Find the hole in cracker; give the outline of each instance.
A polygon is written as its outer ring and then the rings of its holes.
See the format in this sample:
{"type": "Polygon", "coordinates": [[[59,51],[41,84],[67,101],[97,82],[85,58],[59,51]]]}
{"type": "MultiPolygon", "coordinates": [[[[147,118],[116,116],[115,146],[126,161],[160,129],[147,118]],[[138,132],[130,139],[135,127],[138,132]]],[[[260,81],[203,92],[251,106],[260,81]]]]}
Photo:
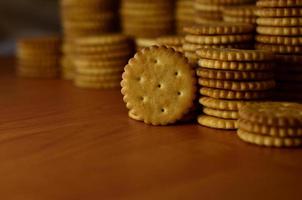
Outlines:
{"type": "Polygon", "coordinates": [[[182,92],[178,91],[177,94],[179,96],[183,95],[182,94],[182,92]]]}
{"type": "Polygon", "coordinates": [[[163,86],[160,84],[158,84],[157,87],[160,88],[163,86]]]}
{"type": "Polygon", "coordinates": [[[180,73],[176,71],[174,74],[176,76],[180,75],[178,74],[180,73]]]}
{"type": "Polygon", "coordinates": [[[166,112],[166,110],[167,109],[163,108],[161,110],[162,113],[166,112]]]}

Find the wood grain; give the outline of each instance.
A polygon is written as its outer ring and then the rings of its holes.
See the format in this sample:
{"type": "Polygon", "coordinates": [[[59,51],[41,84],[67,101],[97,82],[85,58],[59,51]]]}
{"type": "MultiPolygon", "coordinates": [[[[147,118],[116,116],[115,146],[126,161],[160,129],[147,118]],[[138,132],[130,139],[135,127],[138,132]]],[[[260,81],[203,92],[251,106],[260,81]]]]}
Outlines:
{"type": "Polygon", "coordinates": [[[301,199],[302,175],[302,149],[283,150],[262,148],[249,145],[240,141],[233,132],[227,132],[210,129],[195,125],[181,125],[165,127],[151,127],[129,119],[119,91],[115,90],[104,91],[84,90],[73,87],[71,83],[58,80],[40,80],[16,79],[13,74],[12,65],[2,61],[0,71],[0,107],[1,111],[0,124],[0,197],[4,200],[38,200],[129,199],[264,199],[301,199]]]}

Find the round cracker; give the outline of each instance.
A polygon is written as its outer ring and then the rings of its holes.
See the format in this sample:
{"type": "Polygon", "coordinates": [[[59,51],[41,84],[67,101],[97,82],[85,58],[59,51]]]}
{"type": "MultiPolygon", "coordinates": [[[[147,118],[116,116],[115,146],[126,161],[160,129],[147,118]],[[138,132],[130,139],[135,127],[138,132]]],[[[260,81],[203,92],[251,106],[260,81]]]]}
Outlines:
{"type": "Polygon", "coordinates": [[[254,80],[268,80],[273,78],[273,73],[261,72],[249,71],[251,72],[243,71],[233,71],[219,70],[215,70],[204,68],[201,68],[197,69],[197,76],[201,77],[202,78],[210,79],[229,80],[243,81],[254,80]]]}
{"type": "Polygon", "coordinates": [[[275,8],[279,7],[284,8],[284,7],[288,8],[293,7],[302,7],[302,0],[259,0],[261,1],[257,1],[256,5],[258,6],[256,7],[264,7],[275,8]]]}
{"type": "Polygon", "coordinates": [[[201,57],[202,58],[219,60],[228,61],[269,61],[273,60],[274,56],[272,52],[267,51],[255,50],[249,50],[229,49],[209,48],[203,48],[205,49],[200,49],[196,51],[197,55],[201,57]]]}
{"type": "Polygon", "coordinates": [[[122,87],[122,93],[128,109],[133,110],[137,115],[141,116],[145,123],[156,125],[164,125],[173,123],[182,118],[184,114],[186,114],[193,105],[196,91],[196,80],[194,76],[194,71],[190,66],[186,59],[182,55],[171,48],[154,46],[152,47],[143,49],[142,51],[137,53],[129,62],[125,69],[123,76],[122,87]]]}
{"type": "Polygon", "coordinates": [[[280,127],[270,126],[254,123],[247,120],[240,119],[238,122],[238,128],[245,131],[252,133],[264,135],[268,135],[274,137],[302,137],[302,128],[292,128],[280,127]]]}
{"type": "Polygon", "coordinates": [[[267,44],[284,45],[302,45],[302,37],[300,36],[294,37],[284,36],[280,36],[262,35],[256,35],[256,41],[260,43],[267,44]]]}
{"type": "Polygon", "coordinates": [[[209,59],[208,59],[203,58],[198,61],[198,65],[201,67],[205,68],[221,70],[225,70],[244,71],[271,71],[273,68],[273,63],[269,62],[258,62],[230,61],[225,61],[209,59]]]}
{"type": "Polygon", "coordinates": [[[255,48],[261,50],[265,50],[280,54],[302,54],[302,46],[292,45],[281,45],[269,44],[265,44],[257,43],[255,46],[255,48]]]}
{"type": "Polygon", "coordinates": [[[185,27],[184,29],[186,33],[196,35],[226,35],[237,34],[250,33],[254,31],[254,27],[252,25],[241,23],[233,23],[221,22],[217,22],[215,23],[206,23],[199,26],[193,26],[185,27]]]}
{"type": "Polygon", "coordinates": [[[237,129],[237,120],[225,119],[215,117],[204,115],[200,115],[198,118],[198,123],[203,126],[210,127],[208,128],[222,129],[229,130],[233,130],[237,129]]]}
{"type": "Polygon", "coordinates": [[[214,44],[223,45],[221,44],[239,43],[253,41],[254,37],[253,34],[239,34],[235,35],[209,35],[205,36],[199,35],[186,35],[185,37],[185,41],[192,43],[203,44],[208,44],[206,45],[214,44]]]}
{"type": "Polygon", "coordinates": [[[259,8],[255,10],[256,15],[259,17],[301,17],[302,15],[302,8],[259,8]]]}
{"type": "Polygon", "coordinates": [[[302,144],[302,138],[283,138],[267,136],[256,134],[241,130],[240,128],[237,133],[238,137],[242,140],[248,143],[249,143],[261,146],[272,147],[280,147],[278,148],[285,147],[294,147],[301,146],[302,144]]]}
{"type": "Polygon", "coordinates": [[[271,89],[275,88],[276,83],[275,82],[274,80],[256,81],[232,81],[216,80],[203,78],[199,78],[198,83],[202,86],[210,88],[214,88],[227,90],[238,91],[262,91],[271,89]]]}
{"type": "Polygon", "coordinates": [[[236,111],[237,111],[242,107],[248,103],[248,101],[243,101],[227,100],[217,99],[209,97],[202,97],[199,99],[199,103],[204,106],[209,108],[221,110],[236,111]]]}
{"type": "Polygon", "coordinates": [[[236,16],[249,17],[254,17],[255,15],[255,11],[257,7],[254,5],[241,5],[237,6],[230,6],[226,7],[223,9],[223,13],[224,15],[238,17],[236,16]]]}
{"type": "Polygon", "coordinates": [[[264,91],[233,91],[218,89],[203,87],[200,90],[200,94],[206,96],[219,99],[238,100],[245,100],[258,99],[262,99],[266,98],[271,97],[272,94],[270,92],[264,91]]]}
{"type": "Polygon", "coordinates": [[[258,18],[256,22],[257,22],[257,24],[262,26],[266,26],[289,27],[301,26],[302,24],[302,19],[299,17],[285,17],[281,18],[258,18]]]}
{"type": "Polygon", "coordinates": [[[298,36],[302,35],[302,27],[282,27],[264,26],[257,26],[256,31],[258,32],[256,33],[267,35],[287,36],[298,36]]]}
{"type": "Polygon", "coordinates": [[[245,106],[239,111],[240,117],[242,119],[248,120],[251,122],[257,123],[270,126],[291,127],[302,126],[302,104],[282,102],[265,102],[263,103],[252,103],[245,106]]]}
{"type": "Polygon", "coordinates": [[[203,109],[203,113],[207,115],[219,118],[226,119],[232,119],[237,120],[239,116],[238,115],[238,111],[234,111],[222,110],[215,109],[204,107],[203,109]]]}

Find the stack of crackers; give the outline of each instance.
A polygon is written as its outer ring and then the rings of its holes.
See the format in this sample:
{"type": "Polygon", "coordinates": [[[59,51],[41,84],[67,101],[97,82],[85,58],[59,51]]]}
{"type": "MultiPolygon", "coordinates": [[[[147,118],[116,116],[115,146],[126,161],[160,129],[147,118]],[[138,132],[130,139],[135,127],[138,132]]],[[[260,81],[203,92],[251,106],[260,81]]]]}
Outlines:
{"type": "Polygon", "coordinates": [[[254,3],[256,1],[254,0],[227,0],[229,1],[223,0],[195,0],[195,4],[194,6],[196,14],[195,15],[195,21],[197,24],[209,22],[222,21],[223,17],[222,11],[227,7],[230,6],[241,5],[254,3]]]}
{"type": "Polygon", "coordinates": [[[168,35],[174,32],[174,5],[173,1],[169,0],[161,1],[163,0],[144,1],[146,0],[122,0],[121,3],[121,9],[120,9],[122,30],[126,34],[132,36],[136,38],[155,38],[164,35],[168,35]]]}
{"type": "Polygon", "coordinates": [[[75,73],[74,82],[76,86],[83,88],[105,89],[106,88],[115,88],[120,86],[121,77],[124,67],[129,59],[133,54],[133,44],[131,44],[131,40],[126,36],[121,34],[111,34],[107,35],[80,38],[75,41],[75,47],[76,57],[74,58],[75,68],[75,73]]]}
{"type": "Polygon", "coordinates": [[[194,6],[194,0],[176,0],[175,11],[176,33],[179,34],[183,35],[184,34],[184,30],[182,29],[186,26],[189,26],[194,24],[195,17],[194,6]]]}
{"type": "Polygon", "coordinates": [[[197,50],[197,54],[200,58],[199,63],[199,68],[197,69],[198,81],[201,87],[200,92],[202,96],[200,99],[200,103],[204,106],[203,110],[203,114],[198,117],[198,122],[202,125],[209,127],[223,129],[236,129],[237,127],[238,111],[240,107],[248,102],[267,98],[271,97],[271,91],[275,86],[275,82],[273,78],[273,68],[272,61],[274,57],[272,53],[264,51],[254,50],[216,49],[218,48],[207,48],[203,49],[197,50]]]}
{"type": "Polygon", "coordinates": [[[240,119],[238,122],[239,129],[238,130],[238,134],[239,138],[246,142],[262,146],[273,147],[296,147],[302,145],[302,117],[301,119],[302,106],[301,104],[289,103],[269,102],[264,103],[255,103],[247,105],[241,108],[239,112],[240,119]]]}
{"type": "Polygon", "coordinates": [[[257,18],[255,13],[256,7],[255,3],[251,5],[247,5],[231,6],[224,8],[223,13],[223,21],[237,23],[237,22],[253,24],[254,25],[256,24],[256,20],[257,18]]]}
{"type": "Polygon", "coordinates": [[[191,26],[185,27],[186,34],[184,43],[183,48],[185,55],[193,65],[197,64],[198,58],[196,54],[196,50],[200,48],[212,47],[219,48],[231,48],[248,49],[253,44],[254,38],[254,26],[250,24],[238,23],[216,22],[211,23],[206,23],[201,25],[191,26]]]}
{"type": "Polygon", "coordinates": [[[182,52],[183,52],[183,48],[184,38],[183,36],[163,36],[158,38],[157,37],[156,43],[157,41],[157,45],[161,45],[172,48],[177,51],[182,52]]]}
{"type": "Polygon", "coordinates": [[[61,49],[61,39],[57,37],[45,37],[41,38],[32,38],[20,39],[17,44],[17,55],[18,63],[17,72],[18,76],[22,77],[41,78],[55,78],[59,76],[60,69],[61,49]]]}
{"type": "Polygon", "coordinates": [[[302,2],[295,0],[277,0],[273,1],[261,0],[257,2],[257,9],[256,13],[259,17],[257,20],[257,31],[256,42],[257,40],[256,48],[268,50],[274,52],[276,55],[277,66],[276,64],[276,79],[278,83],[276,96],[281,100],[302,100],[301,91],[302,93],[302,67],[301,69],[302,60],[302,2]]]}
{"type": "Polygon", "coordinates": [[[61,10],[62,22],[64,38],[64,42],[63,49],[64,57],[62,61],[62,75],[64,79],[73,79],[74,70],[73,57],[74,59],[73,44],[74,40],[80,37],[90,36],[105,33],[116,31],[118,27],[118,14],[117,12],[118,4],[116,0],[109,0],[111,1],[103,0],[61,0],[61,10]]]}

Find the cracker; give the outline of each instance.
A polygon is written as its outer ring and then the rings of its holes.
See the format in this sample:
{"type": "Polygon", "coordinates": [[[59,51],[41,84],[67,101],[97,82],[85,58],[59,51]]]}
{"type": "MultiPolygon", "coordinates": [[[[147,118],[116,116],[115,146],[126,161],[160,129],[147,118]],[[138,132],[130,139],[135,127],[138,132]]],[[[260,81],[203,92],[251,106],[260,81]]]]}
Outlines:
{"type": "Polygon", "coordinates": [[[223,13],[224,15],[233,16],[252,17],[256,16],[255,15],[256,6],[254,5],[241,5],[237,6],[230,6],[226,7],[223,9],[223,13]]]}
{"type": "Polygon", "coordinates": [[[274,80],[258,81],[232,81],[216,80],[203,78],[199,78],[199,80],[198,81],[201,86],[212,88],[222,89],[226,90],[239,91],[260,91],[272,89],[274,88],[276,84],[274,80]]]}
{"type": "Polygon", "coordinates": [[[198,21],[199,22],[203,25],[204,24],[215,23],[222,22],[220,21],[222,18],[222,13],[220,12],[205,11],[199,10],[195,10],[195,21],[198,25],[198,21]],[[200,20],[198,19],[202,19],[202,21],[199,21],[200,20]],[[203,21],[204,20],[206,21],[203,21]]]}
{"type": "Polygon", "coordinates": [[[254,17],[243,17],[231,16],[227,16],[225,15],[224,14],[223,19],[225,22],[234,23],[242,23],[249,24],[253,25],[256,24],[256,19],[258,18],[254,17]]]}
{"type": "Polygon", "coordinates": [[[53,36],[49,36],[47,37],[43,37],[29,38],[25,38],[19,39],[17,43],[17,47],[23,49],[37,50],[41,50],[41,51],[45,50],[49,51],[50,49],[52,50],[56,50],[56,52],[59,48],[61,43],[61,39],[59,37],[53,36]],[[45,48],[46,47],[48,48],[45,48]]]}
{"type": "Polygon", "coordinates": [[[241,81],[246,80],[268,80],[273,78],[273,73],[261,72],[249,71],[251,72],[241,71],[231,71],[219,70],[215,70],[204,68],[200,68],[198,69],[197,70],[197,76],[201,77],[202,78],[210,79],[229,80],[237,80],[241,81]]]}
{"type": "Polygon", "coordinates": [[[238,117],[238,111],[234,111],[222,110],[215,109],[204,107],[203,109],[203,113],[207,115],[219,118],[226,119],[236,119],[234,120],[238,119],[239,115],[238,117]]]}
{"type": "Polygon", "coordinates": [[[288,18],[290,17],[286,17],[282,18],[258,18],[257,20],[257,24],[262,26],[266,26],[289,27],[301,26],[302,24],[302,19],[299,17],[294,17],[288,18]]]}
{"type": "Polygon", "coordinates": [[[199,11],[204,11],[217,12],[221,12],[225,6],[223,5],[208,4],[204,4],[196,2],[194,6],[195,9],[199,11]]]}
{"type": "Polygon", "coordinates": [[[121,77],[121,73],[117,74],[109,75],[105,75],[93,74],[95,75],[89,74],[82,74],[76,73],[74,79],[79,81],[88,82],[103,82],[101,83],[108,82],[120,82],[122,78],[121,77]]]}
{"type": "Polygon", "coordinates": [[[256,7],[265,7],[274,8],[281,7],[281,8],[285,7],[289,8],[290,7],[302,7],[302,1],[300,0],[259,0],[261,1],[257,1],[256,5],[258,6],[256,7]]]}
{"type": "Polygon", "coordinates": [[[87,37],[81,38],[76,40],[75,44],[80,46],[93,45],[107,45],[118,44],[122,42],[126,42],[129,41],[129,37],[125,35],[121,34],[107,34],[99,36],[87,37]]]}
{"type": "Polygon", "coordinates": [[[246,4],[254,2],[253,0],[214,0],[210,1],[206,0],[196,0],[196,2],[204,4],[208,4],[223,5],[235,5],[246,4]]]}
{"type": "MultiPolygon", "coordinates": [[[[222,18],[222,16],[220,13],[219,15],[215,15],[212,17],[195,17],[194,19],[194,23],[193,25],[202,25],[206,23],[214,23],[221,22],[222,18]]],[[[191,27],[192,25],[192,24],[190,25],[191,27]]],[[[183,26],[186,27],[188,26],[183,26]]]]}
{"type": "Polygon", "coordinates": [[[117,75],[121,76],[122,73],[124,69],[121,67],[117,67],[110,69],[111,68],[97,69],[89,69],[76,66],[76,70],[75,70],[77,74],[90,75],[94,76],[98,75],[105,76],[110,76],[117,75]]]}
{"type": "Polygon", "coordinates": [[[285,63],[298,64],[302,64],[302,55],[287,55],[277,54],[276,53],[275,58],[278,62],[285,63]]]}
{"type": "Polygon", "coordinates": [[[182,36],[163,36],[161,37],[160,37],[156,39],[157,43],[161,45],[176,46],[180,46],[182,45],[184,41],[184,37],[182,36]]]}
{"type": "Polygon", "coordinates": [[[209,35],[205,36],[197,35],[186,35],[185,37],[185,41],[192,43],[203,44],[208,44],[208,45],[212,44],[216,44],[223,45],[221,44],[239,43],[251,41],[253,40],[253,34],[238,34],[236,35],[209,35]]]}
{"type": "Polygon", "coordinates": [[[258,34],[270,35],[287,36],[298,36],[302,35],[302,27],[282,27],[264,26],[257,26],[256,30],[258,34]]]}
{"type": "Polygon", "coordinates": [[[256,41],[260,43],[267,44],[285,45],[302,45],[302,37],[298,36],[299,37],[280,36],[262,35],[256,35],[256,41]]]}
{"type": "Polygon", "coordinates": [[[108,45],[94,45],[83,47],[75,45],[74,52],[77,54],[100,54],[113,52],[120,51],[124,51],[128,52],[132,51],[130,44],[124,43],[126,44],[108,45]]]}
{"type": "Polygon", "coordinates": [[[120,83],[118,82],[100,82],[84,81],[75,79],[74,82],[75,86],[80,87],[78,88],[89,89],[109,89],[118,88],[120,87],[120,83]]]}
{"type": "Polygon", "coordinates": [[[258,99],[262,99],[267,98],[271,96],[271,93],[266,91],[233,91],[217,89],[212,88],[202,87],[200,90],[200,94],[202,94],[202,95],[214,98],[222,99],[237,100],[245,100],[258,99]]]}
{"type": "Polygon", "coordinates": [[[237,129],[237,120],[225,119],[215,117],[204,115],[200,115],[198,118],[198,123],[203,126],[205,126],[211,128],[222,129],[229,130],[233,130],[237,129]]]}
{"type": "Polygon", "coordinates": [[[76,66],[82,69],[107,69],[124,68],[124,67],[127,63],[128,60],[127,59],[123,59],[105,60],[95,60],[79,59],[75,59],[74,62],[75,66],[76,66]]]}
{"type": "Polygon", "coordinates": [[[255,46],[256,49],[265,50],[280,54],[302,54],[302,46],[286,45],[281,45],[267,44],[263,44],[257,43],[255,46]]]}
{"type": "Polygon", "coordinates": [[[201,58],[198,62],[199,66],[203,67],[204,68],[215,69],[222,70],[226,70],[245,71],[271,71],[273,68],[273,64],[270,62],[254,62],[226,61],[216,60],[201,58]]]}
{"type": "Polygon", "coordinates": [[[122,92],[127,108],[134,111],[137,115],[141,116],[145,123],[156,125],[164,125],[173,123],[182,118],[184,114],[186,114],[193,105],[196,93],[196,80],[194,71],[190,66],[185,57],[181,54],[170,48],[153,46],[153,47],[143,49],[142,51],[137,53],[129,62],[125,69],[123,76],[122,87],[122,92]]]}
{"type": "Polygon", "coordinates": [[[263,102],[261,103],[255,103],[249,104],[240,109],[239,113],[241,119],[248,120],[251,122],[258,123],[265,125],[271,126],[290,127],[302,126],[302,104],[282,102],[263,102]]]}
{"type": "Polygon", "coordinates": [[[101,54],[82,54],[78,55],[77,59],[85,59],[93,61],[105,61],[114,60],[123,59],[127,59],[132,56],[132,52],[128,51],[115,51],[117,52],[113,52],[101,54]]]}
{"type": "Polygon", "coordinates": [[[246,43],[240,43],[226,44],[208,45],[197,44],[185,42],[183,45],[183,50],[188,51],[195,51],[200,48],[210,48],[208,47],[215,48],[233,48],[242,49],[246,49],[250,48],[251,45],[250,45],[246,43]]]}
{"type": "Polygon", "coordinates": [[[186,33],[196,35],[224,35],[239,34],[250,33],[254,31],[254,27],[252,25],[241,23],[233,23],[221,22],[217,22],[215,23],[207,23],[197,26],[193,26],[185,27],[184,29],[186,33]]]}
{"type": "Polygon", "coordinates": [[[274,137],[302,137],[302,128],[290,128],[282,127],[270,126],[254,123],[251,122],[247,120],[243,120],[241,118],[238,122],[238,128],[245,131],[252,133],[264,135],[268,135],[274,137]]]}
{"type": "Polygon", "coordinates": [[[268,61],[273,60],[274,56],[273,53],[267,51],[253,50],[249,50],[229,49],[207,48],[203,48],[205,49],[200,49],[196,51],[197,55],[201,57],[202,58],[219,60],[226,61],[268,61]]]}
{"type": "Polygon", "coordinates": [[[256,15],[259,17],[301,17],[302,15],[302,8],[259,8],[255,10],[256,15]]]}
{"type": "Polygon", "coordinates": [[[242,106],[246,105],[247,101],[241,101],[229,100],[225,100],[217,99],[209,97],[202,97],[199,99],[199,103],[204,106],[209,108],[221,110],[236,111],[238,111],[242,106]]]}
{"type": "Polygon", "coordinates": [[[276,76],[275,79],[279,81],[283,81],[298,82],[302,82],[302,73],[292,72],[285,72],[281,74],[277,73],[276,72],[276,76]]]}
{"type": "Polygon", "coordinates": [[[248,143],[255,144],[260,146],[273,147],[294,147],[301,146],[302,144],[302,138],[287,138],[275,137],[260,135],[247,132],[240,129],[241,130],[238,130],[237,134],[240,139],[248,143]]]}

